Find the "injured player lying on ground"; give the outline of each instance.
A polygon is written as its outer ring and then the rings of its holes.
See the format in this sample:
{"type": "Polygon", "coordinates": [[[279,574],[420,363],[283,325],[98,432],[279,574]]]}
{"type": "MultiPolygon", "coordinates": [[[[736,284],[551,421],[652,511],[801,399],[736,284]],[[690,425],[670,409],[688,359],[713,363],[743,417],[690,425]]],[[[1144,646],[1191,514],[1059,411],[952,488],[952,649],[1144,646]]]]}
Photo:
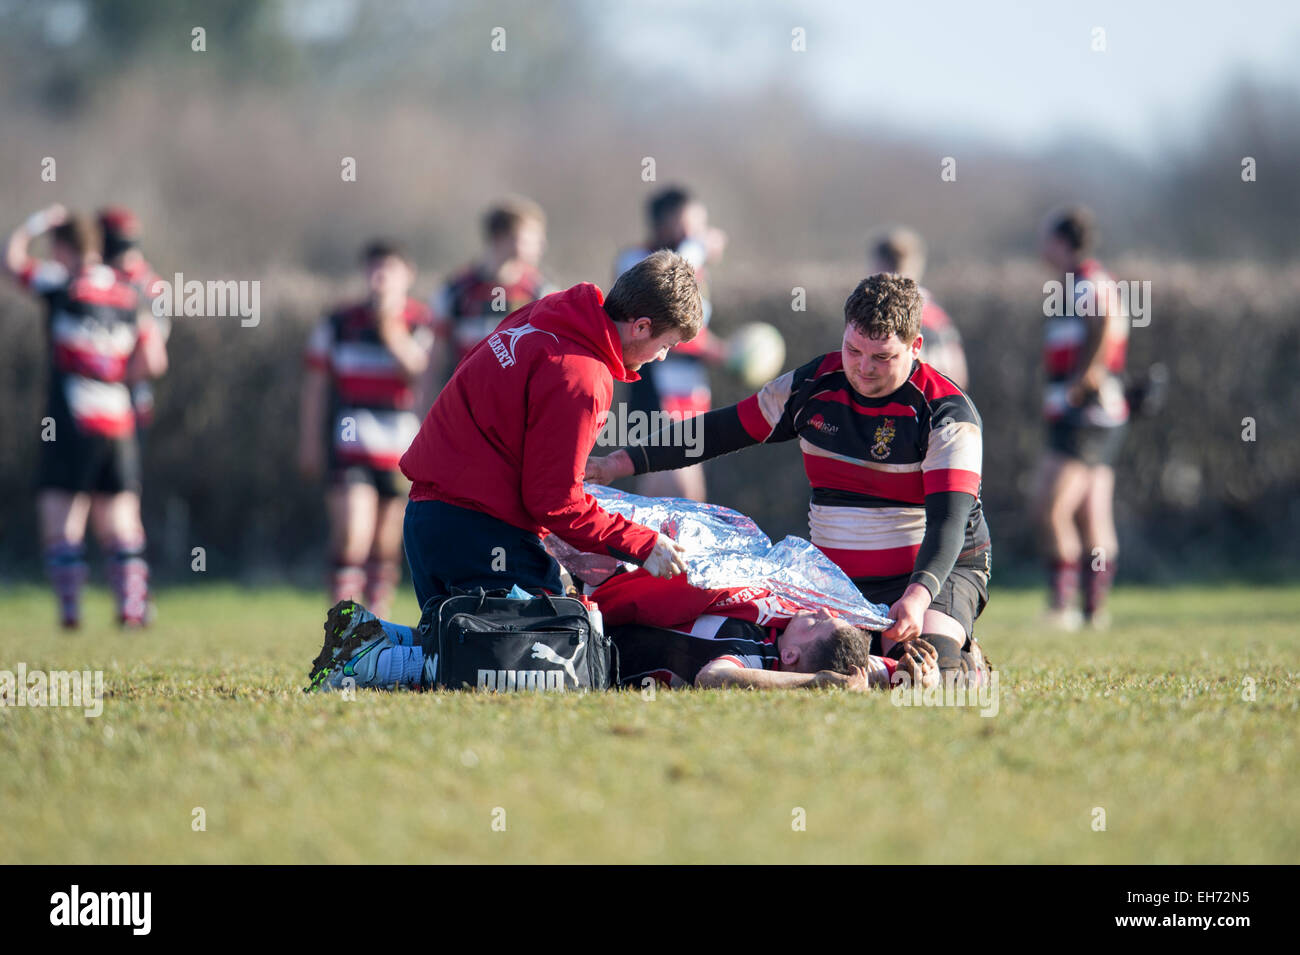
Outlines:
{"type": "MultiPolygon", "coordinates": [[[[799,611],[791,617],[764,627],[739,618],[705,614],[676,628],[631,624],[609,627],[609,634],[617,651],[617,687],[644,688],[653,682],[666,687],[789,689],[837,687],[857,692],[888,685],[896,670],[922,686],[933,686],[940,680],[936,653],[928,643],[918,639],[899,645],[889,659],[869,654],[869,638],[864,631],[821,611],[799,611]]],[[[424,690],[433,686],[436,654],[425,652],[416,629],[381,620],[353,601],[342,601],[331,609],[325,625],[325,644],[312,665],[307,691],[347,688],[424,690]]]]}
{"type": "MultiPolygon", "coordinates": [[[[880,635],[891,624],[885,607],[868,603],[841,570],[806,540],[789,536],[774,546],[748,517],[719,506],[672,499],[648,498],[595,487],[589,489],[605,508],[628,512],[679,541],[687,551],[688,575],[664,580],[610,558],[576,553],[551,536],[546,544],[574,583],[599,609],[618,654],[617,685],[639,689],[652,680],[667,687],[811,688],[833,686],[856,690],[890,686],[898,672],[925,687],[953,675],[976,685],[987,677],[988,667],[974,638],[955,655],[919,639],[895,644],[880,635]]],[[[380,620],[358,605],[346,600],[332,608],[325,626],[325,644],[312,666],[309,690],[354,687],[422,689],[432,686],[434,661],[425,651],[415,629],[380,620]]]]}

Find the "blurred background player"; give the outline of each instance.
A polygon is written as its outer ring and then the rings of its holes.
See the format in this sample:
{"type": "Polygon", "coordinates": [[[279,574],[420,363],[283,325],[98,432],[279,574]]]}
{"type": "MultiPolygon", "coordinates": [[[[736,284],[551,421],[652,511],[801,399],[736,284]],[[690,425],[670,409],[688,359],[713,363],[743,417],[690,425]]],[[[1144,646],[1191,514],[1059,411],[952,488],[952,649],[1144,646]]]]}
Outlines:
{"type": "Polygon", "coordinates": [[[362,599],[377,612],[387,612],[401,574],[403,513],[409,485],[398,468],[398,461],[420,428],[421,415],[431,397],[430,376],[433,368],[434,334],[430,310],[408,295],[416,272],[397,245],[375,240],[364,247],[362,260],[368,291],[367,300],[341,307],[318,324],[308,343],[300,412],[299,469],[306,478],[317,478],[328,465],[327,507],[331,531],[331,599],[362,599]]]}
{"type": "MultiPolygon", "coordinates": [[[[920,360],[932,366],[964,390],[968,387],[968,369],[959,331],[945,311],[935,302],[931,293],[921,285],[920,291],[924,302],[921,320],[923,341],[920,360]]],[[[869,269],[873,272],[891,272],[912,279],[919,287],[925,270],[927,250],[924,241],[918,233],[906,228],[894,228],[872,239],[868,248],[869,269]]]]}
{"type": "Polygon", "coordinates": [[[495,204],[484,213],[483,225],[486,248],[482,257],[451,277],[432,303],[435,325],[450,344],[449,365],[444,371],[444,381],[469,351],[495,329],[508,314],[554,290],[538,269],[546,246],[545,214],[539,205],[523,197],[509,197],[495,204]]]}
{"type": "Polygon", "coordinates": [[[1113,513],[1114,463],[1122,447],[1129,411],[1122,380],[1129,329],[1127,313],[1104,292],[1112,280],[1091,255],[1099,237],[1091,212],[1080,205],[1054,211],[1046,218],[1041,235],[1041,255],[1064,284],[1065,315],[1049,315],[1045,322],[1045,372],[1044,414],[1047,422],[1047,448],[1040,468],[1037,513],[1045,538],[1050,577],[1049,623],[1067,629],[1075,629],[1084,621],[1102,628],[1108,623],[1105,605],[1116,568],[1117,538],[1113,513]],[[1081,572],[1085,580],[1082,618],[1074,604],[1081,572]],[[1074,281],[1074,301],[1065,302],[1074,281]]]}
{"type": "MultiPolygon", "coordinates": [[[[117,273],[119,279],[133,286],[140,295],[143,307],[148,308],[155,294],[154,282],[159,278],[138,246],[141,231],[138,219],[132,211],[120,205],[103,207],[97,214],[101,235],[103,261],[117,273]]],[[[136,419],[137,438],[143,455],[144,444],[155,417],[155,398],[151,380],[145,376],[130,381],[132,404],[136,419]]],[[[154,321],[164,348],[169,338],[171,327],[170,316],[154,316],[154,321]]]]}
{"type": "Polygon", "coordinates": [[[86,577],[84,541],[88,518],[106,558],[120,625],[143,626],[151,620],[144,532],[140,511],[140,458],[128,381],[161,376],[166,370],[166,353],[152,315],[142,305],[138,292],[101,261],[101,232],[93,220],[55,205],[36,213],[10,235],[5,252],[5,268],[25,288],[44,300],[51,366],[38,479],[38,508],[46,566],[59,603],[60,623],[69,630],[80,625],[80,592],[86,577]],[[51,261],[36,260],[28,253],[31,241],[51,229],[51,261]]]}
{"type": "MultiPolygon", "coordinates": [[[[651,254],[664,248],[678,253],[694,267],[704,304],[704,327],[694,340],[677,346],[664,361],[650,367],[630,389],[629,410],[648,414],[662,410],[676,419],[691,417],[711,410],[711,391],[706,364],[719,364],[727,358],[724,344],[707,329],[712,314],[707,282],[707,266],[719,260],[727,243],[726,233],[709,226],[707,208],[683,188],[672,185],[651,196],[646,208],[649,235],[644,244],[625,249],[616,259],[615,278],[651,254]]],[[[636,492],[648,496],[681,497],[704,502],[707,492],[702,464],[697,464],[677,470],[643,475],[637,479],[636,492]]]]}

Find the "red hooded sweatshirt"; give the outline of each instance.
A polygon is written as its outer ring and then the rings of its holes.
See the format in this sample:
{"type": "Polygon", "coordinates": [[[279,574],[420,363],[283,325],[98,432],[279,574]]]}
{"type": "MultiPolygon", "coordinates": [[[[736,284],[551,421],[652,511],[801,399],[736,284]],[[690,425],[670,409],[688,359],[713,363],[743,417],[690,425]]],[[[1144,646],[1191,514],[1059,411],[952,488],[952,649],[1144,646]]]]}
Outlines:
{"type": "Polygon", "coordinates": [[[583,470],[612,402],[613,380],[636,381],[640,376],[625,369],[618,332],[602,306],[603,294],[594,284],[584,283],[544,297],[515,311],[467,354],[423,421],[420,431],[400,461],[401,470],[412,482],[411,501],[437,500],[484,513],[542,536],[552,532],[579,550],[641,562],[652,552],[658,533],[605,511],[583,490],[583,470]]]}

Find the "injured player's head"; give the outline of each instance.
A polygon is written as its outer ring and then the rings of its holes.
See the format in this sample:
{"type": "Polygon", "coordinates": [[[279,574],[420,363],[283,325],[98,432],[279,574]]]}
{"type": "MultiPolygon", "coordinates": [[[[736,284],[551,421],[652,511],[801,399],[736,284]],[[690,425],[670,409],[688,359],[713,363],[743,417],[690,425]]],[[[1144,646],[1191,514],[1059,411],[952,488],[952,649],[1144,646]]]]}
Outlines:
{"type": "Polygon", "coordinates": [[[793,616],[776,640],[782,669],[788,672],[814,673],[825,670],[848,674],[856,666],[866,668],[869,663],[869,636],[862,630],[833,616],[825,609],[805,611],[793,616]]]}

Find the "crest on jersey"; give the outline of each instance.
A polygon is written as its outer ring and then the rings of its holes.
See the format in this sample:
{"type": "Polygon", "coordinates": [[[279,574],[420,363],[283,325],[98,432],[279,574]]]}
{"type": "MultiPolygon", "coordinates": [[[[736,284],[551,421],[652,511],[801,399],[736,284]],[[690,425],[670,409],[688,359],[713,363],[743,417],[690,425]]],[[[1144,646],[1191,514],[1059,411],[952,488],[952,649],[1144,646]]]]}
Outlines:
{"type": "Polygon", "coordinates": [[[895,435],[895,427],[893,419],[886,418],[877,428],[874,435],[874,443],[870,450],[872,457],[878,460],[883,460],[889,456],[891,450],[890,445],[895,435]]]}
{"type": "Polygon", "coordinates": [[[503,368],[512,367],[516,362],[516,350],[520,339],[526,335],[536,331],[548,335],[558,342],[558,337],[550,332],[537,328],[529,323],[495,332],[489,339],[489,345],[503,368]],[[509,339],[508,346],[503,338],[509,339]]]}

